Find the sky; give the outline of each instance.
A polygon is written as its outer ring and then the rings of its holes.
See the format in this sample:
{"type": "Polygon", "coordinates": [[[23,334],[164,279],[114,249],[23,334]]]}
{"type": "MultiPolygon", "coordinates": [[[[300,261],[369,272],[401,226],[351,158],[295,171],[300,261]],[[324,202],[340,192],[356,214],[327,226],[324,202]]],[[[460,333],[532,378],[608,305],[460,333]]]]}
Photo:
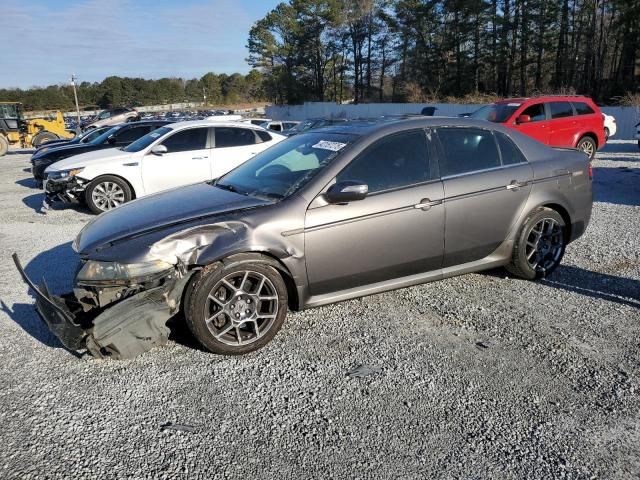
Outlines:
{"type": "Polygon", "coordinates": [[[210,71],[217,73],[245,73],[250,69],[245,60],[248,55],[246,45],[249,31],[253,23],[261,18],[278,4],[279,0],[0,0],[0,28],[3,46],[0,58],[0,88],[43,86],[68,82],[72,72],[79,81],[100,81],[110,75],[150,78],[172,77],[197,78],[210,71]]]}

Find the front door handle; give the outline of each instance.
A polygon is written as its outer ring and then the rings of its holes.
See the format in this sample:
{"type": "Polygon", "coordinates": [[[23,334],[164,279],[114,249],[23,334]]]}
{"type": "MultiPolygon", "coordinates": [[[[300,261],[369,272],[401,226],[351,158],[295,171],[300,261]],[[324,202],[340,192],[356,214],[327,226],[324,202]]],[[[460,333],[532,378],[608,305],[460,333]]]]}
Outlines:
{"type": "Polygon", "coordinates": [[[197,160],[208,159],[208,157],[192,157],[193,160],[197,160]]]}
{"type": "Polygon", "coordinates": [[[522,187],[526,186],[528,182],[519,182],[516,180],[512,180],[506,187],[507,190],[517,191],[522,187]]]}
{"type": "Polygon", "coordinates": [[[422,198],[419,203],[414,205],[415,210],[416,209],[420,209],[424,211],[428,211],[432,206],[438,205],[442,203],[442,200],[438,200],[432,201],[428,198],[422,198]]]}

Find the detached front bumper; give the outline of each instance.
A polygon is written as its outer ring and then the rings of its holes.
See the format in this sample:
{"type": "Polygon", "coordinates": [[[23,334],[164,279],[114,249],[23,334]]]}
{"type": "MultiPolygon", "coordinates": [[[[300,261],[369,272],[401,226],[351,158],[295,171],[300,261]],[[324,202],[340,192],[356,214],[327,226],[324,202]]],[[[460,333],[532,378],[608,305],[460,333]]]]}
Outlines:
{"type": "Polygon", "coordinates": [[[44,183],[44,189],[47,202],[48,203],[59,201],[66,203],[79,203],[84,193],[84,191],[89,182],[80,178],[74,176],[69,178],[59,179],[54,180],[54,179],[47,178],[44,183]]]}
{"type": "Polygon", "coordinates": [[[129,359],[167,342],[170,331],[166,324],[169,319],[178,312],[183,291],[193,272],[180,275],[175,272],[145,290],[138,284],[132,292],[125,292],[122,300],[113,302],[105,307],[88,308],[77,299],[77,291],[61,296],[56,296],[49,293],[45,283],[38,287],[27,276],[17,256],[14,252],[12,257],[16,266],[24,281],[34,292],[36,299],[36,311],[50,329],[60,340],[64,346],[71,350],[88,349],[92,355],[98,358],[129,359]]]}

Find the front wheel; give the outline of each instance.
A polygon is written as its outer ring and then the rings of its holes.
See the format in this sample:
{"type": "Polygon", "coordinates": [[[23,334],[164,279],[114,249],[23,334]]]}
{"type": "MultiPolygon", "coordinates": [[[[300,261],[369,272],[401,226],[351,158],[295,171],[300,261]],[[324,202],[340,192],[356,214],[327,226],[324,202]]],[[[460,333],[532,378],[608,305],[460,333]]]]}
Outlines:
{"type": "Polygon", "coordinates": [[[132,191],[128,184],[120,178],[108,175],[96,179],[89,184],[85,190],[84,199],[92,212],[99,214],[116,208],[132,199],[132,191]]]}
{"type": "Polygon", "coordinates": [[[565,250],[565,243],[566,223],[557,211],[544,207],[531,213],[522,226],[515,244],[511,261],[506,267],[508,271],[519,277],[532,280],[548,276],[557,268],[561,261],[565,250]]]}
{"type": "Polygon", "coordinates": [[[186,303],[185,314],[186,322],[191,332],[206,349],[216,354],[231,355],[245,354],[257,350],[272,340],[283,324],[287,311],[287,289],[281,275],[271,266],[257,262],[249,262],[227,265],[223,264],[196,277],[192,290],[186,303]]]}
{"type": "Polygon", "coordinates": [[[592,161],[596,154],[597,148],[595,140],[592,137],[586,136],[580,139],[576,146],[576,148],[584,152],[588,157],[592,161]]]}
{"type": "Polygon", "coordinates": [[[41,131],[34,136],[31,142],[34,147],[37,148],[49,141],[58,139],[58,136],[50,132],[46,131],[41,131]]]}

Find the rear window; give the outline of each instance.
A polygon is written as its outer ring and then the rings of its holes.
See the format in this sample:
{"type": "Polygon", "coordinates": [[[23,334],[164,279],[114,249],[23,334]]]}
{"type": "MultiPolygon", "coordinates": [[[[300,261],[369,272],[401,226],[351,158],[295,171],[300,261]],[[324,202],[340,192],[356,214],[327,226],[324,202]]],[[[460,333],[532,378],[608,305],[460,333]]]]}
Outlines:
{"type": "Polygon", "coordinates": [[[261,143],[271,141],[272,139],[271,135],[268,132],[260,130],[256,130],[255,132],[261,141],[257,143],[261,143]]]}
{"type": "Polygon", "coordinates": [[[573,105],[576,111],[577,115],[586,115],[595,113],[594,111],[587,103],[583,102],[573,102],[573,105]]]}
{"type": "Polygon", "coordinates": [[[243,146],[256,144],[256,136],[253,129],[245,128],[221,127],[215,127],[215,148],[223,148],[243,146]]]}
{"type": "Polygon", "coordinates": [[[551,118],[554,119],[569,117],[573,116],[573,108],[569,102],[550,102],[549,104],[550,106],[551,118]]]}

